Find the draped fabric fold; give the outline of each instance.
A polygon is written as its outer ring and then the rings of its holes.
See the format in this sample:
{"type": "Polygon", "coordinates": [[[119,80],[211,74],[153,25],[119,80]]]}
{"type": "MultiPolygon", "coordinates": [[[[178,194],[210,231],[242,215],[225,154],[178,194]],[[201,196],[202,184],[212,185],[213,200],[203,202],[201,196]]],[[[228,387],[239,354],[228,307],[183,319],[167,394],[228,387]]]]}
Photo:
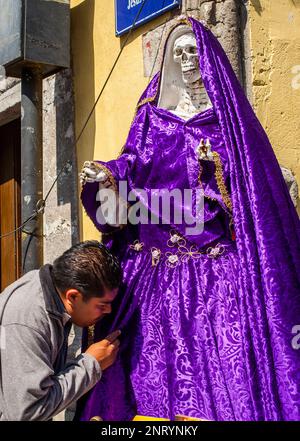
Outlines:
{"type": "MultiPolygon", "coordinates": [[[[110,329],[121,327],[123,331],[121,355],[117,363],[105,373],[104,378],[81,403],[78,413],[83,420],[99,414],[105,419],[129,419],[137,413],[170,418],[178,413],[211,420],[300,420],[300,351],[292,348],[293,328],[300,321],[300,223],[276,158],[267,136],[254,113],[219,42],[202,23],[190,17],[189,24],[196,37],[202,78],[213,107],[185,121],[165,109],[157,107],[161,76],[157,73],[141,97],[124,149],[117,159],[102,164],[110,170],[116,186],[120,180],[127,180],[129,190],[158,188],[196,188],[201,184],[204,192],[204,229],[200,234],[187,236],[183,225],[170,224],[125,226],[120,230],[108,229],[113,234],[105,236],[105,242],[119,256],[124,272],[124,282],[112,316],[95,328],[95,340],[100,339],[110,329]],[[201,138],[210,138],[213,149],[221,160],[223,189],[215,175],[217,163],[205,161],[199,165],[196,149],[201,138]],[[153,256],[153,246],[160,254],[157,261],[153,256]],[[139,250],[133,245],[136,241],[142,246],[139,250]]],[[[88,214],[100,231],[108,232],[97,220],[96,184],[85,184],[82,193],[82,202],[88,214]]],[[[153,209],[145,202],[147,212],[153,209]]]]}

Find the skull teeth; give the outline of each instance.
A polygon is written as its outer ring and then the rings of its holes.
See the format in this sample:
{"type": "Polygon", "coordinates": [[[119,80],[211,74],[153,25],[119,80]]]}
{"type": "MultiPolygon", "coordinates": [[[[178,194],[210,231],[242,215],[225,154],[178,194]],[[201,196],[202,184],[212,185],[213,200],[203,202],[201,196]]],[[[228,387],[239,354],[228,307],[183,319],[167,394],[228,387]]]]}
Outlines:
{"type": "Polygon", "coordinates": [[[182,65],[182,71],[185,72],[192,71],[196,70],[196,66],[194,65],[182,65]]]}

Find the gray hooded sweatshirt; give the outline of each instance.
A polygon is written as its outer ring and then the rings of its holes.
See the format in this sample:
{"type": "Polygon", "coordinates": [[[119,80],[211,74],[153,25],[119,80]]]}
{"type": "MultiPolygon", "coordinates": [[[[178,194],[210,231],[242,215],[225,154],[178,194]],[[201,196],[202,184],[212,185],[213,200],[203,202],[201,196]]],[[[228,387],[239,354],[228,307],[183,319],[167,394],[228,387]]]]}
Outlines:
{"type": "Polygon", "coordinates": [[[51,265],[46,265],[39,270],[35,270],[28,273],[4,290],[0,298],[0,421],[47,421],[63,410],[91,389],[101,379],[101,370],[99,364],[95,358],[88,354],[80,354],[72,363],[65,364],[66,354],[66,340],[70,324],[70,317],[66,312],[54,286],[50,276],[51,265]],[[40,273],[43,269],[45,277],[44,284],[40,273]]]}

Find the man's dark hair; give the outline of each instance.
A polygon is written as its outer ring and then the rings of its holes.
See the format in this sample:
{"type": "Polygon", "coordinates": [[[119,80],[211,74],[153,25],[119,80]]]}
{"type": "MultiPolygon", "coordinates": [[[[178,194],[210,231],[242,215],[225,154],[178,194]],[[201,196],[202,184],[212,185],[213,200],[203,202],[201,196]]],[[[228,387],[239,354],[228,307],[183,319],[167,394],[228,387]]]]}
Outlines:
{"type": "Polygon", "coordinates": [[[116,288],[121,284],[122,278],[122,271],[118,260],[108,249],[105,245],[97,241],[86,241],[75,245],[65,252],[53,262],[52,275],[54,283],[59,290],[64,292],[68,289],[77,289],[83,296],[84,301],[88,301],[92,297],[102,297],[107,289],[112,290],[116,288]]]}

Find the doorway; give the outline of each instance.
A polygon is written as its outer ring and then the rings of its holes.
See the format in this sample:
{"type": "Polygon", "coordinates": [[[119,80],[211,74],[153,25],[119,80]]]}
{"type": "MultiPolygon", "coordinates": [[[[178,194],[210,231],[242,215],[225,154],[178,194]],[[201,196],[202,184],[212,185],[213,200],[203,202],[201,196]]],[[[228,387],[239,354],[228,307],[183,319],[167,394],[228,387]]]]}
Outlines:
{"type": "Polygon", "coordinates": [[[12,232],[21,225],[21,191],[20,187],[21,175],[21,124],[20,117],[7,124],[0,127],[0,237],[4,235],[0,240],[0,293],[9,285],[21,276],[21,231],[5,236],[6,234],[12,232]]]}

